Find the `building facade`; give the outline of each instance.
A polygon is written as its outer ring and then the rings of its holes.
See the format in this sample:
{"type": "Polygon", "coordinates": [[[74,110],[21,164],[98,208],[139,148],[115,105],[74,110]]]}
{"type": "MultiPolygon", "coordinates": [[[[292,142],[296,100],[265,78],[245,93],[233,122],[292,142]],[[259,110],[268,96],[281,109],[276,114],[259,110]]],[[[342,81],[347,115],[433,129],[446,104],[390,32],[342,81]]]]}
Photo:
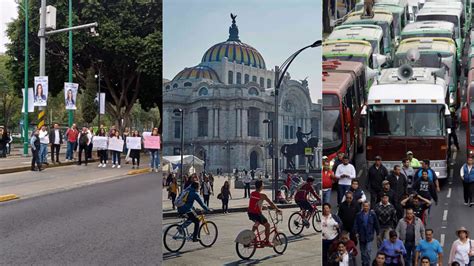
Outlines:
{"type": "MultiPolygon", "coordinates": [[[[271,158],[269,152],[269,145],[272,139],[272,124],[262,122],[267,119],[273,121],[274,117],[274,94],[275,72],[267,69],[263,56],[253,47],[240,41],[238,28],[233,17],[227,41],[213,45],[204,54],[201,61],[197,66],[186,68],[180,72],[170,81],[163,81],[163,155],[179,155],[181,146],[181,117],[173,112],[177,107],[184,111],[184,154],[193,154],[204,160],[208,171],[214,171],[219,168],[224,172],[229,172],[233,169],[271,169],[271,158]]],[[[304,132],[313,131],[313,136],[320,137],[320,104],[312,103],[307,82],[293,80],[287,74],[280,89],[279,120],[279,132],[280,142],[275,152],[283,145],[296,142],[295,132],[299,126],[304,132]]],[[[305,158],[296,158],[297,165],[305,166],[305,158]]],[[[286,168],[286,161],[282,159],[280,165],[286,168]]]]}

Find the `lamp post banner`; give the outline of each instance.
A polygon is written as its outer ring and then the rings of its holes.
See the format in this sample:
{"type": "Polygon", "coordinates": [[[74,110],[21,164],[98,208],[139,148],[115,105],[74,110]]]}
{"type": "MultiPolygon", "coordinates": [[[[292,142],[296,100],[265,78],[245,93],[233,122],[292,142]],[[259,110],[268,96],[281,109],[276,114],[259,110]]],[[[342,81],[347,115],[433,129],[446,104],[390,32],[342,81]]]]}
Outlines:
{"type": "Polygon", "coordinates": [[[106,94],[104,93],[100,93],[100,97],[99,98],[99,94],[98,92],[96,96],[99,100],[99,110],[100,114],[105,114],[105,100],[106,94]]]}
{"type": "Polygon", "coordinates": [[[78,88],[78,84],[76,83],[69,83],[65,82],[64,85],[64,90],[65,104],[66,110],[77,110],[76,103],[78,88]]]}
{"type": "MultiPolygon", "coordinates": [[[[33,88],[28,88],[28,113],[30,113],[34,112],[34,104],[33,100],[34,96],[33,88]]],[[[25,96],[24,89],[22,89],[23,100],[22,107],[22,113],[24,113],[25,107],[25,96]]]]}
{"type": "Polygon", "coordinates": [[[35,83],[34,92],[34,106],[39,106],[43,107],[47,106],[48,90],[48,77],[46,76],[38,76],[34,77],[34,85],[35,83]]]}

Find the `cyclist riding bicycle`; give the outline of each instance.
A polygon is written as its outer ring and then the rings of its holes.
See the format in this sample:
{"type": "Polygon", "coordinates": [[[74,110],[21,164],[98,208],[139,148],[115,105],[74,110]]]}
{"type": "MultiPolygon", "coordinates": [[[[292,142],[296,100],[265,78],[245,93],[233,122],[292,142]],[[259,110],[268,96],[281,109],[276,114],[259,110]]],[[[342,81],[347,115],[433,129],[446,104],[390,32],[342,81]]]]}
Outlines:
{"type": "Polygon", "coordinates": [[[264,200],[269,204],[271,208],[275,209],[279,214],[282,211],[268,198],[266,194],[260,192],[263,190],[263,180],[256,180],[255,184],[256,191],[251,192],[250,197],[248,211],[248,216],[251,221],[255,222],[254,227],[253,225],[252,231],[257,231],[259,224],[263,225],[265,228],[265,238],[264,242],[266,246],[273,247],[269,240],[270,230],[270,225],[267,219],[262,213],[262,205],[264,200]]]}
{"type": "Polygon", "coordinates": [[[319,201],[321,201],[320,197],[319,196],[315,191],[313,186],[314,180],[314,178],[310,177],[308,177],[305,183],[299,187],[298,191],[295,195],[295,201],[300,208],[304,213],[303,218],[303,223],[306,227],[310,227],[309,226],[308,218],[311,217],[312,213],[314,210],[311,204],[308,199],[308,195],[311,194],[319,201]]]}
{"type": "Polygon", "coordinates": [[[194,223],[193,242],[198,242],[199,240],[198,235],[200,222],[198,218],[196,213],[193,208],[194,201],[198,202],[201,207],[206,211],[210,212],[211,210],[204,203],[198,192],[199,192],[199,182],[192,182],[190,186],[186,189],[181,194],[176,201],[176,205],[178,206],[178,213],[181,215],[186,215],[187,219],[186,224],[190,223],[194,223]]]}

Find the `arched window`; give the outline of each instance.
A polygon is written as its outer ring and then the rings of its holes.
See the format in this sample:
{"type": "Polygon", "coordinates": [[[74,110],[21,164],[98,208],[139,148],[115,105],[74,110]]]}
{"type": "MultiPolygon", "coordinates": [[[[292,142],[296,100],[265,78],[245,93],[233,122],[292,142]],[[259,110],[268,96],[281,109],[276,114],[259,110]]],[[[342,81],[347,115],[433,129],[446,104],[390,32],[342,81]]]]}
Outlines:
{"type": "Polygon", "coordinates": [[[252,81],[256,83],[257,83],[257,77],[256,76],[252,76],[252,81]]]}
{"type": "Polygon", "coordinates": [[[259,133],[260,123],[259,119],[260,117],[260,111],[258,108],[251,107],[248,111],[248,136],[255,137],[259,137],[259,133]]]}
{"type": "Polygon", "coordinates": [[[258,153],[256,151],[252,151],[250,154],[250,170],[254,170],[258,168],[258,153]]]}
{"type": "Polygon", "coordinates": [[[242,73],[238,72],[236,74],[236,84],[241,84],[241,74],[242,73]]]}
{"type": "Polygon", "coordinates": [[[201,107],[200,109],[199,107],[197,111],[198,115],[198,122],[197,120],[198,128],[198,137],[204,137],[208,136],[208,111],[206,107],[201,107]]]}
{"type": "Polygon", "coordinates": [[[167,85],[166,88],[166,90],[169,90],[171,88],[170,85],[167,85]]]}
{"type": "Polygon", "coordinates": [[[272,87],[272,83],[271,79],[267,79],[267,88],[271,88],[272,87]]]}
{"type": "Polygon", "coordinates": [[[192,85],[192,83],[190,82],[185,82],[184,85],[184,87],[191,87],[192,85]]]}
{"type": "Polygon", "coordinates": [[[260,87],[264,88],[264,79],[262,76],[259,81],[260,81],[259,84],[260,82],[260,87]]]}
{"type": "Polygon", "coordinates": [[[178,88],[178,84],[176,82],[174,85],[173,83],[173,88],[178,88]]]}
{"type": "Polygon", "coordinates": [[[259,94],[257,89],[253,87],[251,87],[248,92],[249,95],[254,96],[258,96],[259,94]]]}
{"type": "Polygon", "coordinates": [[[244,84],[247,84],[248,83],[250,78],[248,74],[245,74],[244,77],[244,84]]]}
{"type": "Polygon", "coordinates": [[[228,84],[233,84],[233,71],[228,71],[228,84]]]}
{"type": "Polygon", "coordinates": [[[202,87],[202,89],[201,87],[198,93],[199,96],[207,96],[208,94],[208,89],[206,87],[202,87]]]}

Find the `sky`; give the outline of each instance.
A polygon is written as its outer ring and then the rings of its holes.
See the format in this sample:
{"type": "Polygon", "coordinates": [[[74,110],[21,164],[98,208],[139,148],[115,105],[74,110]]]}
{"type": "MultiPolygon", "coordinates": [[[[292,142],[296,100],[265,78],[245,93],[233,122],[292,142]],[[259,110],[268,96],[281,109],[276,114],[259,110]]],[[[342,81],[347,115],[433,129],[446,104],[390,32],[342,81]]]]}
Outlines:
{"type": "Polygon", "coordinates": [[[17,5],[14,0],[0,0],[0,53],[4,53],[6,50],[5,44],[10,42],[6,34],[7,23],[11,21],[18,16],[17,11],[17,5]]]}
{"type": "MultiPolygon", "coordinates": [[[[228,40],[228,30],[231,24],[230,13],[236,14],[240,40],[256,48],[262,55],[265,61],[267,69],[273,69],[276,65],[280,66],[289,56],[299,49],[308,45],[322,38],[321,0],[230,0],[226,1],[216,0],[163,0],[163,77],[170,80],[182,69],[199,64],[205,51],[213,45],[228,40]]],[[[304,80],[307,76],[312,100],[314,102],[321,98],[321,47],[306,49],[296,58],[288,70],[293,80],[304,80]]]]}

